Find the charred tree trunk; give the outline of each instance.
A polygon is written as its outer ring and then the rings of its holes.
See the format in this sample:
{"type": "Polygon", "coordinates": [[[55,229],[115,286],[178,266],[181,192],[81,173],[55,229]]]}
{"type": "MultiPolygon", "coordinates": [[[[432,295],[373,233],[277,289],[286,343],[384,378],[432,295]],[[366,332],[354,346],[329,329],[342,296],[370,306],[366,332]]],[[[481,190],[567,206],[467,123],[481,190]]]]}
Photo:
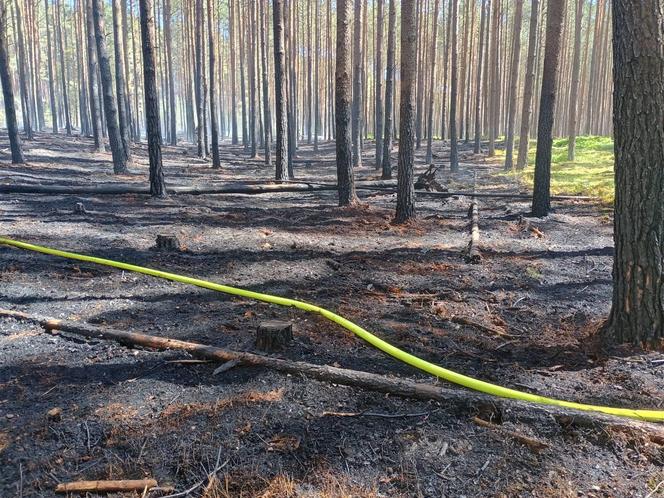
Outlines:
{"type": "Polygon", "coordinates": [[[440,0],[435,0],[434,9],[434,17],[430,51],[430,78],[428,104],[427,127],[427,136],[426,163],[430,164],[432,160],[433,125],[434,104],[435,92],[435,79],[436,57],[437,42],[438,22],[440,0]]]}
{"type": "Polygon", "coordinates": [[[150,170],[150,192],[153,197],[166,197],[167,195],[163,171],[161,147],[161,130],[159,110],[159,104],[156,85],[155,40],[155,26],[153,0],[139,0],[141,28],[145,101],[145,109],[150,170]]]}
{"type": "Polygon", "coordinates": [[[514,19],[514,25],[512,43],[512,55],[509,96],[508,97],[508,124],[506,150],[506,157],[504,167],[505,171],[512,171],[514,164],[513,157],[515,136],[517,97],[517,91],[519,71],[521,47],[521,30],[522,22],[523,0],[516,0],[514,19]]]}
{"type": "Polygon", "coordinates": [[[549,0],[547,14],[546,41],[538,126],[538,134],[532,210],[533,216],[540,217],[547,216],[550,209],[550,180],[552,145],[553,138],[552,133],[554,120],[558,73],[560,64],[560,47],[563,18],[565,10],[566,0],[549,0]]]}
{"type": "Polygon", "coordinates": [[[480,31],[480,38],[478,52],[478,61],[476,77],[475,112],[474,148],[474,153],[478,155],[481,151],[481,142],[482,126],[481,119],[482,83],[483,73],[482,73],[485,39],[485,35],[487,20],[487,0],[482,0],[481,10],[480,31]]]}
{"type": "Polygon", "coordinates": [[[21,164],[25,162],[18,127],[14,99],[13,85],[9,69],[9,58],[7,50],[7,8],[5,2],[0,1],[0,79],[2,84],[4,105],[12,158],[12,164],[21,164]]]}
{"type": "Polygon", "coordinates": [[[351,86],[351,74],[352,70],[350,49],[351,45],[352,0],[337,0],[337,45],[335,78],[336,84],[335,93],[336,152],[339,202],[339,206],[348,206],[357,202],[354,179],[351,128],[352,99],[351,86]]]}
{"type": "Polygon", "coordinates": [[[458,57],[457,50],[458,45],[457,36],[457,22],[458,0],[452,0],[451,23],[451,84],[450,107],[450,122],[449,126],[450,134],[450,170],[454,172],[459,171],[458,150],[457,121],[458,69],[457,61],[458,57]]]}
{"type": "Polygon", "coordinates": [[[271,133],[272,119],[270,109],[267,54],[266,39],[266,31],[269,25],[267,21],[268,4],[267,0],[260,0],[261,25],[260,29],[261,61],[263,99],[264,129],[264,157],[266,165],[270,165],[271,161],[271,133]]]}
{"type": "Polygon", "coordinates": [[[208,20],[207,18],[209,45],[209,79],[210,83],[209,87],[210,109],[212,158],[213,158],[212,168],[220,168],[221,164],[219,154],[219,140],[216,91],[215,76],[215,67],[216,63],[215,56],[215,50],[213,24],[213,17],[212,0],[207,0],[208,20]]]}
{"type": "Polygon", "coordinates": [[[89,75],[88,80],[93,139],[94,139],[94,152],[104,152],[105,148],[102,136],[102,131],[101,110],[98,105],[98,99],[97,94],[101,91],[97,77],[98,69],[96,51],[96,45],[94,31],[93,19],[90,2],[83,0],[85,5],[87,31],[87,41],[88,71],[89,75]]]}
{"type": "Polygon", "coordinates": [[[662,52],[664,18],[660,0],[643,0],[639,2],[624,0],[613,0],[614,106],[614,128],[616,161],[615,174],[616,186],[614,236],[615,241],[613,305],[608,325],[603,331],[603,339],[615,343],[630,342],[636,344],[648,343],[654,347],[661,346],[664,335],[664,274],[662,241],[664,237],[664,140],[664,56],[662,52]]]}
{"type": "Polygon", "coordinates": [[[388,48],[387,50],[386,73],[385,108],[385,117],[383,137],[382,168],[382,179],[392,179],[391,153],[392,143],[393,112],[394,90],[395,59],[396,39],[396,9],[395,0],[389,0],[388,48]]]}
{"type": "Polygon", "coordinates": [[[417,40],[418,34],[416,30],[416,1],[407,1],[402,4],[401,43],[401,89],[399,141],[397,204],[395,219],[395,223],[404,223],[415,217],[415,196],[413,178],[415,142],[415,105],[417,73],[417,40]]]}
{"type": "Polygon", "coordinates": [[[382,52],[383,40],[383,30],[384,0],[377,0],[376,30],[375,67],[375,120],[374,124],[375,148],[375,170],[382,168],[383,140],[383,107],[382,103],[383,85],[383,56],[382,52]]]}
{"type": "Polygon", "coordinates": [[[50,0],[44,0],[45,10],[45,20],[47,40],[47,61],[48,67],[49,89],[50,108],[51,112],[52,128],[53,133],[57,134],[59,131],[57,111],[55,91],[55,85],[54,87],[55,77],[53,63],[51,35],[49,8],[50,0]]]}
{"type": "Polygon", "coordinates": [[[71,121],[68,93],[65,60],[64,45],[62,33],[61,16],[61,8],[60,4],[61,0],[56,0],[56,9],[55,13],[56,19],[56,26],[59,52],[62,93],[63,104],[65,116],[65,123],[66,133],[69,137],[72,133],[72,126],[71,121]]]}
{"type": "Polygon", "coordinates": [[[275,64],[274,68],[275,76],[275,98],[276,120],[276,131],[275,154],[276,159],[275,168],[275,174],[276,180],[289,180],[287,164],[288,158],[288,148],[287,103],[287,89],[285,83],[285,52],[284,21],[284,9],[283,0],[273,0],[273,7],[274,52],[275,64]]]}
{"type": "Polygon", "coordinates": [[[194,81],[196,106],[197,132],[196,136],[197,142],[197,153],[199,158],[206,158],[203,138],[204,128],[204,114],[205,112],[203,100],[203,47],[202,32],[203,13],[202,0],[195,0],[196,19],[194,32],[195,44],[195,74],[194,81]]]}
{"type": "Polygon", "coordinates": [[[534,88],[534,83],[536,56],[538,26],[539,12],[539,0],[532,0],[529,33],[529,42],[524,87],[524,91],[521,115],[521,125],[517,163],[517,170],[523,170],[527,164],[529,144],[529,134],[532,111],[532,104],[534,88]]]}
{"type": "Polygon", "coordinates": [[[16,16],[15,23],[15,31],[17,39],[18,49],[18,58],[17,62],[19,77],[19,82],[21,97],[23,100],[23,126],[26,137],[29,140],[33,139],[32,114],[30,92],[26,73],[29,66],[26,53],[24,37],[22,7],[17,0],[15,0],[15,12],[16,16]]]}
{"type": "Polygon", "coordinates": [[[122,144],[123,151],[127,162],[131,161],[130,136],[130,126],[127,113],[127,104],[124,61],[124,47],[121,38],[123,36],[120,3],[121,0],[113,0],[112,5],[113,28],[114,34],[115,78],[119,128],[122,144]]]}
{"type": "Polygon", "coordinates": [[[353,99],[352,110],[352,158],[354,167],[359,167],[362,162],[361,140],[362,124],[362,71],[363,67],[362,60],[362,16],[365,0],[355,0],[354,17],[353,52],[353,61],[354,65],[353,78],[353,86],[352,95],[353,99]]]}
{"type": "Polygon", "coordinates": [[[164,0],[164,10],[163,14],[164,20],[164,40],[166,53],[166,57],[169,62],[167,66],[167,74],[169,86],[169,106],[170,110],[169,123],[169,131],[170,145],[174,146],[177,145],[176,105],[175,88],[173,65],[171,26],[171,0],[164,0]]]}
{"type": "Polygon", "coordinates": [[[97,52],[101,76],[101,83],[105,115],[108,135],[113,159],[114,171],[115,174],[128,174],[126,157],[122,142],[118,121],[118,113],[113,88],[113,79],[111,71],[111,65],[106,43],[106,36],[104,18],[104,4],[103,0],[90,0],[92,4],[93,21],[95,33],[97,52]]]}
{"type": "Polygon", "coordinates": [[[230,106],[231,118],[231,142],[234,146],[239,143],[238,134],[237,109],[236,84],[236,62],[235,39],[235,0],[228,0],[229,20],[229,30],[230,58],[231,98],[230,106]]]}

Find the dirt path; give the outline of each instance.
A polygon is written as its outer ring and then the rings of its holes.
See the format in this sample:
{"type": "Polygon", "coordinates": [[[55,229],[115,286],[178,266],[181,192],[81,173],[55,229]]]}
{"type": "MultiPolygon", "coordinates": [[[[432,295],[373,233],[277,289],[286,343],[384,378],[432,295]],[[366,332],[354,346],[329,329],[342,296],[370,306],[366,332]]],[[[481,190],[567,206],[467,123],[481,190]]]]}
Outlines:
{"type": "MultiPolygon", "coordinates": [[[[174,196],[162,201],[131,195],[111,197],[7,195],[0,198],[0,233],[15,238],[319,303],[348,317],[404,349],[458,371],[515,388],[566,399],[621,406],[655,407],[664,405],[664,364],[648,361],[662,356],[634,350],[599,351],[593,333],[610,306],[612,245],[611,222],[591,202],[561,202],[546,221],[527,218],[528,202],[481,200],[480,207],[482,264],[468,266],[461,257],[468,240],[468,198],[418,201],[419,220],[403,228],[391,224],[395,199],[392,194],[360,192],[364,205],[350,210],[337,208],[334,192],[255,196],[174,196]],[[156,234],[177,234],[186,250],[173,255],[152,250],[156,234]],[[76,202],[85,204],[87,215],[72,214],[76,202]],[[483,326],[457,325],[459,316],[483,326]]],[[[161,483],[185,489],[211,470],[219,452],[228,463],[220,473],[216,496],[575,496],[641,496],[663,479],[664,448],[629,436],[565,428],[543,417],[525,424],[517,414],[502,413],[504,427],[545,441],[550,448],[538,454],[501,434],[473,424],[469,413],[430,403],[408,401],[250,368],[240,368],[212,377],[215,365],[174,363],[183,355],[127,349],[116,344],[48,336],[33,326],[0,319],[0,496],[50,496],[57,481],[154,476],[161,483]],[[331,417],[322,412],[365,412],[411,417],[331,417]],[[51,420],[46,413],[57,406],[63,409],[61,420],[51,420]]],[[[136,330],[236,349],[251,349],[254,329],[263,319],[280,318],[294,321],[296,341],[285,357],[422,379],[427,377],[388,358],[321,318],[150,278],[0,247],[0,307],[136,330]]],[[[92,182],[146,182],[145,152],[140,150],[131,176],[113,177],[107,155],[90,154],[88,141],[41,136],[27,148],[28,166],[14,168],[1,156],[0,183],[88,184],[92,182]]],[[[167,181],[174,185],[205,185],[213,182],[270,179],[273,173],[258,161],[243,161],[242,151],[225,145],[223,171],[213,173],[208,164],[191,158],[193,147],[166,148],[167,181]]],[[[517,187],[496,174],[501,167],[468,156],[457,176],[442,170],[439,180],[452,189],[471,187],[475,173],[482,191],[517,191],[517,187]]],[[[296,168],[297,179],[334,182],[333,148],[326,143],[317,157],[304,144],[296,168]]],[[[371,180],[378,176],[367,158],[357,177],[371,180]]]]}

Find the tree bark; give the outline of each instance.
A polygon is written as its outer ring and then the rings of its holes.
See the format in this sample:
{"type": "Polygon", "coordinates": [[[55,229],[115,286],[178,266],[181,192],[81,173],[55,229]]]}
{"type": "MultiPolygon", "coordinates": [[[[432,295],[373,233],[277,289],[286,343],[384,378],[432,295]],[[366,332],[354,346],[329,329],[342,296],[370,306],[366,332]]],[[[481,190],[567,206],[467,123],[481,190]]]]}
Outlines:
{"type": "Polygon", "coordinates": [[[98,69],[97,61],[93,19],[90,2],[83,0],[85,9],[86,17],[87,48],[88,62],[88,71],[89,75],[88,80],[93,139],[95,152],[104,152],[105,148],[102,135],[102,131],[101,110],[98,105],[99,101],[97,95],[101,91],[97,77],[98,69]]]}
{"type": "Polygon", "coordinates": [[[382,174],[381,178],[385,180],[392,178],[391,154],[392,142],[394,91],[395,58],[396,40],[396,9],[395,0],[389,0],[388,48],[387,50],[386,73],[385,108],[385,117],[383,137],[382,168],[382,174]]]}
{"type": "Polygon", "coordinates": [[[49,89],[50,108],[51,112],[52,128],[53,133],[56,134],[59,132],[57,110],[56,103],[55,88],[54,84],[55,78],[53,63],[51,35],[49,8],[50,0],[44,0],[45,10],[45,20],[47,40],[47,61],[48,67],[49,89]]]}
{"type": "Polygon", "coordinates": [[[203,59],[202,32],[203,13],[202,0],[195,0],[195,18],[196,20],[194,29],[195,47],[195,73],[194,80],[196,107],[196,116],[197,126],[196,130],[197,152],[199,158],[204,158],[206,157],[203,139],[204,127],[204,114],[205,112],[203,100],[203,59]]]}
{"type": "Polygon", "coordinates": [[[534,88],[534,83],[536,56],[538,26],[539,12],[539,0],[532,0],[529,33],[529,42],[524,85],[524,91],[521,115],[521,124],[517,164],[516,166],[517,170],[523,170],[527,164],[529,145],[529,136],[530,124],[532,113],[532,104],[534,88]]]}
{"type": "Polygon", "coordinates": [[[56,20],[56,26],[58,43],[60,60],[61,81],[63,104],[65,115],[65,123],[66,133],[69,137],[72,133],[72,128],[68,93],[64,49],[61,19],[61,0],[56,0],[56,8],[55,12],[56,20]]]}
{"type": "Polygon", "coordinates": [[[236,84],[236,62],[235,39],[236,30],[235,27],[235,0],[228,0],[229,19],[230,69],[230,82],[231,90],[230,94],[231,100],[230,104],[231,122],[231,142],[234,146],[239,143],[238,134],[237,109],[236,84]]]}
{"type": "Polygon", "coordinates": [[[264,158],[266,166],[271,164],[271,136],[272,119],[271,115],[269,94],[268,71],[266,36],[266,31],[269,27],[269,22],[267,22],[268,0],[260,0],[261,23],[260,32],[262,83],[263,95],[264,131],[264,158]]]}
{"type": "Polygon", "coordinates": [[[511,171],[514,166],[513,156],[515,135],[518,81],[521,49],[521,32],[522,22],[523,0],[516,0],[514,19],[514,25],[512,43],[512,52],[511,73],[509,82],[510,86],[508,99],[508,124],[506,150],[506,157],[504,167],[504,171],[511,171]]]}
{"type": "Polygon", "coordinates": [[[111,71],[111,66],[106,43],[106,35],[104,21],[104,4],[103,0],[90,0],[92,7],[93,21],[95,33],[97,52],[101,76],[101,83],[108,136],[112,154],[115,174],[128,174],[126,157],[122,142],[118,121],[118,113],[113,88],[113,79],[111,71]]]}
{"type": "Polygon", "coordinates": [[[219,135],[218,126],[217,105],[215,75],[215,67],[216,63],[215,56],[215,50],[213,24],[213,17],[212,0],[207,0],[207,18],[209,45],[209,79],[210,83],[209,87],[210,109],[211,131],[211,140],[213,164],[212,165],[213,168],[220,168],[221,164],[219,154],[219,135]]]}
{"type": "Polygon", "coordinates": [[[167,194],[163,171],[161,147],[161,128],[159,112],[159,104],[156,85],[155,51],[156,39],[153,0],[139,0],[141,23],[141,28],[143,63],[145,102],[145,109],[150,170],[150,194],[154,197],[166,197],[167,194]]]}
{"type": "Polygon", "coordinates": [[[170,110],[169,123],[169,131],[170,145],[175,146],[177,145],[176,103],[174,74],[172,60],[173,62],[172,47],[171,24],[171,0],[164,0],[164,9],[163,13],[164,21],[164,40],[166,53],[166,57],[169,62],[167,66],[167,74],[169,86],[169,106],[170,110]]]}
{"type": "Polygon", "coordinates": [[[545,54],[542,81],[538,127],[538,134],[532,210],[533,216],[540,217],[547,216],[550,209],[550,181],[552,146],[553,137],[552,133],[554,120],[558,73],[560,64],[560,47],[563,17],[565,10],[566,0],[548,0],[545,54]]]}
{"type": "Polygon", "coordinates": [[[457,125],[458,70],[458,59],[457,48],[458,44],[457,37],[457,24],[458,0],[452,0],[451,23],[451,83],[450,106],[450,122],[449,126],[450,136],[450,170],[454,172],[459,171],[457,125]]]}
{"type": "Polygon", "coordinates": [[[582,21],[584,5],[584,0],[576,0],[575,35],[573,63],[568,116],[568,161],[575,161],[577,122],[577,108],[579,81],[581,50],[581,41],[582,21]]]}
{"type": "Polygon", "coordinates": [[[480,38],[478,52],[478,61],[476,77],[475,112],[474,148],[474,153],[478,155],[481,151],[481,136],[482,132],[481,111],[482,94],[483,62],[485,39],[485,31],[488,32],[487,25],[487,11],[490,6],[490,0],[488,0],[489,4],[487,7],[487,0],[482,0],[481,10],[480,31],[480,38]]]}
{"type": "Polygon", "coordinates": [[[376,29],[375,64],[375,120],[374,124],[375,150],[375,169],[378,170],[382,167],[383,141],[383,107],[382,103],[383,91],[383,56],[382,49],[383,45],[384,5],[384,0],[377,0],[376,29]]]}
{"type": "MultiPolygon", "coordinates": [[[[335,94],[336,157],[337,161],[337,173],[339,206],[348,206],[357,203],[355,188],[353,165],[353,143],[351,133],[351,113],[354,113],[353,100],[351,93],[351,74],[352,70],[350,50],[351,44],[352,0],[337,0],[337,42],[335,80],[336,81],[335,94]]],[[[359,17],[359,12],[355,11],[355,15],[359,17]]]]}
{"type": "Polygon", "coordinates": [[[417,41],[416,20],[416,6],[414,0],[407,0],[402,5],[401,42],[401,89],[399,143],[397,205],[395,219],[395,223],[404,223],[415,217],[414,188],[413,178],[415,137],[415,106],[417,71],[417,41]]]}
{"type": "Polygon", "coordinates": [[[362,105],[363,97],[362,93],[363,89],[362,82],[363,59],[362,50],[362,14],[365,7],[366,0],[355,0],[354,15],[353,56],[353,62],[354,66],[353,75],[353,87],[352,94],[353,98],[352,111],[352,153],[353,167],[359,167],[362,163],[361,136],[362,126],[362,105]]]}
{"type": "Polygon", "coordinates": [[[16,33],[18,48],[18,54],[17,67],[19,75],[19,82],[21,97],[23,100],[23,126],[26,139],[30,140],[34,139],[33,135],[31,102],[29,86],[26,73],[29,65],[25,48],[25,41],[24,36],[22,7],[17,0],[15,0],[15,13],[16,17],[15,22],[16,33]]]}
{"type": "Polygon", "coordinates": [[[487,109],[489,129],[489,134],[488,157],[495,157],[495,142],[497,134],[498,112],[498,101],[500,96],[499,65],[499,45],[500,13],[500,0],[492,0],[492,5],[493,9],[492,16],[491,43],[490,56],[487,61],[488,65],[491,69],[491,74],[489,80],[490,91],[489,108],[487,109]]]}
{"type": "Polygon", "coordinates": [[[428,102],[427,125],[427,145],[425,162],[429,165],[432,161],[433,124],[433,122],[435,91],[435,79],[436,57],[437,42],[438,22],[440,0],[435,0],[434,7],[433,27],[430,50],[430,78],[428,102]]]}
{"type": "Polygon", "coordinates": [[[273,38],[274,48],[275,96],[276,130],[275,153],[275,174],[276,180],[289,180],[287,163],[288,159],[288,144],[287,101],[287,90],[285,82],[285,53],[284,22],[284,9],[283,0],[273,0],[273,38]]]}
{"type": "Polygon", "coordinates": [[[614,105],[615,167],[615,216],[614,227],[615,253],[613,271],[613,304],[608,325],[603,331],[603,339],[615,343],[630,342],[636,344],[648,343],[655,347],[661,347],[664,334],[664,260],[662,241],[664,237],[664,111],[664,56],[662,52],[664,41],[664,17],[660,0],[646,0],[635,2],[624,0],[613,0],[614,105]]]}
{"type": "Polygon", "coordinates": [[[25,162],[21,141],[18,130],[14,98],[13,84],[9,69],[9,58],[7,50],[7,8],[4,1],[0,1],[0,80],[2,84],[5,113],[5,118],[7,123],[8,133],[13,164],[21,164],[25,162]]]}
{"type": "Polygon", "coordinates": [[[124,60],[124,46],[121,38],[123,37],[120,0],[112,0],[112,13],[114,37],[114,46],[115,78],[119,128],[122,144],[122,148],[127,162],[131,162],[130,135],[130,126],[127,113],[127,103],[124,60]]]}

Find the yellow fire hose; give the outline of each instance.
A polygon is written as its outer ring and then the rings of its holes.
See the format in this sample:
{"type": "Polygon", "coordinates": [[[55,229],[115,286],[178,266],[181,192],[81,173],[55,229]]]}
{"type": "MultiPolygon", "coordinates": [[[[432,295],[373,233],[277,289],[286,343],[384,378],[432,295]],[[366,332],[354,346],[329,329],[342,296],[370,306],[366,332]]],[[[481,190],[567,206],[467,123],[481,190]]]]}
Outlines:
{"type": "Polygon", "coordinates": [[[664,410],[653,410],[607,407],[579,403],[556,399],[519,391],[493,384],[454,372],[410,354],[392,345],[345,318],[324,308],[302,301],[260,293],[166,272],[116,261],[63,251],[0,237],[0,243],[22,249],[107,266],[208,289],[228,294],[287,307],[294,307],[301,310],[318,314],[348,330],[378,349],[411,366],[452,383],[457,384],[476,391],[495,396],[586,411],[591,411],[642,420],[664,422],[664,410]]]}

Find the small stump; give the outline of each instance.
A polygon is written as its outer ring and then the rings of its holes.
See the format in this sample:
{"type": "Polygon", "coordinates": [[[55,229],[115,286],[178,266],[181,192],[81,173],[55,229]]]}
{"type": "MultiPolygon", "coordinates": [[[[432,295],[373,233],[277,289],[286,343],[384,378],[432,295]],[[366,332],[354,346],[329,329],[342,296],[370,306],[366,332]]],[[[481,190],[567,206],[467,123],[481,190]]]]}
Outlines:
{"type": "Polygon", "coordinates": [[[181,247],[180,243],[178,239],[175,235],[157,235],[156,241],[155,250],[160,251],[180,251],[181,247]]]}
{"type": "Polygon", "coordinates": [[[281,321],[267,321],[262,323],[257,327],[256,340],[256,348],[266,352],[272,352],[281,350],[291,342],[293,338],[293,330],[292,323],[281,321]]]}
{"type": "Polygon", "coordinates": [[[80,215],[84,214],[88,214],[87,213],[86,209],[83,203],[79,202],[75,204],[74,209],[74,214],[80,215]]]}

